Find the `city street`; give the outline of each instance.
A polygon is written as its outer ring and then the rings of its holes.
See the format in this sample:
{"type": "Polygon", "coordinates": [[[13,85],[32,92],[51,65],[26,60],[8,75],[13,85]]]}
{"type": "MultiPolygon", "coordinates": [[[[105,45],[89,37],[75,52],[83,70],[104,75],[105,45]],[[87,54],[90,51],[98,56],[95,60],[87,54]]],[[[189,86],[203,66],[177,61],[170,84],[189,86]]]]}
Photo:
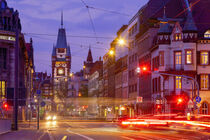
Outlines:
{"type": "Polygon", "coordinates": [[[165,128],[141,129],[137,130],[127,129],[123,129],[118,127],[117,123],[109,122],[81,122],[60,121],[56,122],[41,122],[41,130],[36,131],[36,126],[34,121],[31,126],[29,130],[28,123],[21,123],[20,125],[21,129],[16,132],[11,132],[1,135],[0,136],[0,140],[168,140],[179,140],[183,139],[200,140],[205,140],[210,139],[210,133],[204,132],[199,132],[195,130],[187,130],[189,131],[184,130],[165,128]]]}

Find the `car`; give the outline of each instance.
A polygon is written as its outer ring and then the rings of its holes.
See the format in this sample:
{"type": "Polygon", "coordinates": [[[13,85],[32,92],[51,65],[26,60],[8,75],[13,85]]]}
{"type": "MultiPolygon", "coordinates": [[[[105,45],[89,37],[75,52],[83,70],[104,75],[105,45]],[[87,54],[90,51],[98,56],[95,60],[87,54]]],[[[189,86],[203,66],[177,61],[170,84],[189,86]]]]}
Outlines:
{"type": "Polygon", "coordinates": [[[57,117],[55,113],[48,113],[45,115],[45,119],[48,121],[56,121],[57,119],[57,117]]]}

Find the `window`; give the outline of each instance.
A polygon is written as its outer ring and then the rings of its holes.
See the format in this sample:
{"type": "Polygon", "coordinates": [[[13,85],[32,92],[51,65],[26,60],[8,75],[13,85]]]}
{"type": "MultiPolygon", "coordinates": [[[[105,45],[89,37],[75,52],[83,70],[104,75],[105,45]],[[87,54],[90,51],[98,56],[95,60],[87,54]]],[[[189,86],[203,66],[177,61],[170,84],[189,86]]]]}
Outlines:
{"type": "Polygon", "coordinates": [[[186,64],[192,64],[192,50],[187,50],[186,53],[186,64]]]}
{"type": "Polygon", "coordinates": [[[202,114],[208,114],[208,104],[204,102],[202,105],[202,114]]]}
{"type": "Polygon", "coordinates": [[[1,8],[4,9],[6,8],[6,3],[4,2],[1,3],[1,8]]]}
{"type": "Polygon", "coordinates": [[[181,54],[182,56],[181,52],[175,52],[175,66],[176,70],[181,69],[182,59],[181,54]]]}
{"type": "Polygon", "coordinates": [[[5,98],[6,96],[6,81],[0,81],[0,98],[5,98]]]}
{"type": "Polygon", "coordinates": [[[65,49],[63,48],[59,48],[58,51],[58,53],[65,53],[65,49]]]}
{"type": "Polygon", "coordinates": [[[135,84],[135,92],[137,92],[137,84],[135,84]]]}
{"type": "Polygon", "coordinates": [[[160,61],[159,59],[160,66],[164,66],[164,51],[160,51],[162,52],[159,52],[159,57],[160,61]]]}
{"type": "Polygon", "coordinates": [[[6,67],[7,61],[6,63],[7,55],[7,49],[5,48],[0,48],[0,69],[6,69],[6,67]]]}
{"type": "Polygon", "coordinates": [[[181,79],[182,81],[181,76],[176,76],[176,89],[181,89],[182,86],[181,79]]]}
{"type": "Polygon", "coordinates": [[[182,40],[182,36],[181,33],[178,33],[174,35],[174,39],[175,41],[179,41],[182,40]]]}
{"type": "Polygon", "coordinates": [[[201,59],[201,64],[204,65],[208,65],[209,61],[208,63],[208,52],[201,52],[201,57],[200,55],[201,59]]]}
{"type": "Polygon", "coordinates": [[[206,75],[201,75],[201,82],[200,80],[201,84],[201,89],[208,89],[208,85],[209,81],[208,79],[208,75],[204,74],[206,75]]]}

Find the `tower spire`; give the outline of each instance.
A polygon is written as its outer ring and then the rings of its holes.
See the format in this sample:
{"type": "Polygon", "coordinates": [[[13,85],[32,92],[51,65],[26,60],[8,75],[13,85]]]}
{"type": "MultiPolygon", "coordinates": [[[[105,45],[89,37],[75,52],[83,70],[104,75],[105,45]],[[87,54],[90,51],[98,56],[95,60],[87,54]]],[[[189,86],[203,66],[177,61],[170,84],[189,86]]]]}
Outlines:
{"type": "Polygon", "coordinates": [[[63,28],[63,10],[61,13],[61,28],[63,28]]]}

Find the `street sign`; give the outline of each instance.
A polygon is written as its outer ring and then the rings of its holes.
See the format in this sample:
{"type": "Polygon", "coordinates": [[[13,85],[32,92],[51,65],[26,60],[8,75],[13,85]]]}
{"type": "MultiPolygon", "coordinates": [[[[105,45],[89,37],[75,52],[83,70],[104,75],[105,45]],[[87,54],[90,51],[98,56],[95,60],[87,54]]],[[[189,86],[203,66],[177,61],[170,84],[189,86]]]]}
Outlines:
{"type": "Polygon", "coordinates": [[[201,107],[201,103],[197,103],[197,107],[200,108],[201,107]]]}
{"type": "Polygon", "coordinates": [[[196,98],[196,102],[200,103],[201,101],[201,97],[197,96],[196,98]]]}
{"type": "Polygon", "coordinates": [[[189,100],[188,104],[188,108],[193,108],[194,106],[194,104],[192,100],[189,100]]]}
{"type": "Polygon", "coordinates": [[[137,97],[136,103],[137,102],[138,103],[142,103],[143,101],[143,97],[137,97]]]}
{"type": "Polygon", "coordinates": [[[41,90],[37,90],[37,95],[40,95],[41,94],[41,90]]]}
{"type": "Polygon", "coordinates": [[[44,107],[46,104],[43,100],[41,103],[41,107],[44,107]]]}

